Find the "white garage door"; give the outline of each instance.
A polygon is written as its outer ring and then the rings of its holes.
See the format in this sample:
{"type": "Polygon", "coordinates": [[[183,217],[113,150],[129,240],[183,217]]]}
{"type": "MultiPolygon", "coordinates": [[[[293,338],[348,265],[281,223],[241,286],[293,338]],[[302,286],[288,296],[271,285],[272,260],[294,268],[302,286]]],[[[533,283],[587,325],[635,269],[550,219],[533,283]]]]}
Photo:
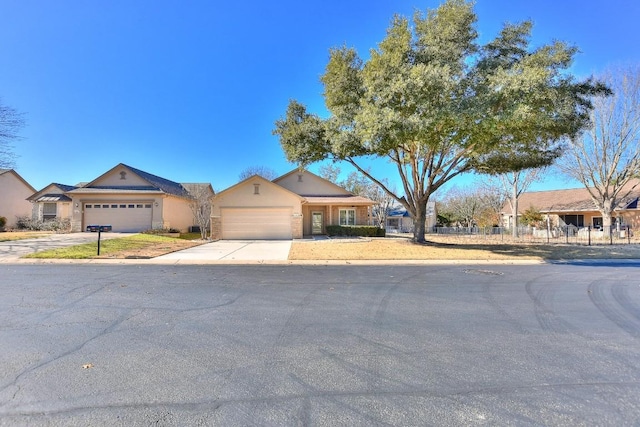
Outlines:
{"type": "Polygon", "coordinates": [[[84,224],[85,230],[88,225],[111,225],[113,231],[122,232],[137,232],[151,229],[152,219],[152,203],[134,202],[130,202],[88,203],[84,204],[84,224]]]}
{"type": "Polygon", "coordinates": [[[288,208],[223,208],[221,211],[222,233],[222,238],[229,240],[247,239],[254,240],[261,240],[292,239],[292,233],[291,222],[292,210],[288,208]]]}

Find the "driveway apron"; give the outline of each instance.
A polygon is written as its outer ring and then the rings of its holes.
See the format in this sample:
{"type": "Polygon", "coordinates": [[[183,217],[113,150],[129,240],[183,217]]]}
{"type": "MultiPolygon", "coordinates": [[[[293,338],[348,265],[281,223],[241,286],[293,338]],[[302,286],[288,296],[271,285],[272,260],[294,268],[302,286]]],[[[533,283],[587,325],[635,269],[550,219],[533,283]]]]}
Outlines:
{"type": "Polygon", "coordinates": [[[227,240],[223,241],[218,241],[206,244],[164,255],[154,258],[158,261],[203,261],[278,261],[287,260],[291,246],[291,241],[280,240],[270,241],[238,241],[227,240]]]}

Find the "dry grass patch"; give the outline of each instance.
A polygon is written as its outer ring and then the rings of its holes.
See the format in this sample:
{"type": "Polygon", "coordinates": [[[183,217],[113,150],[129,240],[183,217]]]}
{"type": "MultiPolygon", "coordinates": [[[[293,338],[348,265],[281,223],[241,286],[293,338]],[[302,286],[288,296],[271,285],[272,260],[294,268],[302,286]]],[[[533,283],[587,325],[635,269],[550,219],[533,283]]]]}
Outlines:
{"type": "Polygon", "coordinates": [[[55,233],[50,232],[33,231],[11,231],[7,232],[0,232],[0,242],[5,241],[12,241],[28,239],[44,237],[55,233]]]}
{"type": "Polygon", "coordinates": [[[294,242],[289,255],[289,260],[488,260],[533,260],[556,259],[583,259],[640,258],[640,245],[615,246],[597,246],[522,244],[475,241],[453,241],[442,238],[437,241],[430,241],[425,244],[416,244],[406,238],[382,238],[380,239],[361,239],[294,242]]]}

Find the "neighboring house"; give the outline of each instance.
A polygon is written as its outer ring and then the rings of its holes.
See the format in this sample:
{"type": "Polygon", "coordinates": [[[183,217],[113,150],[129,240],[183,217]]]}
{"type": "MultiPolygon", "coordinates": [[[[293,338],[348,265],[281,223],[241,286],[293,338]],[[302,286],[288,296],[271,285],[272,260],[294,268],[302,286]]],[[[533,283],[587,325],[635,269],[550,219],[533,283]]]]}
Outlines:
{"type": "Polygon", "coordinates": [[[32,203],[32,218],[37,220],[44,221],[56,219],[60,219],[71,218],[71,198],[64,193],[77,188],[76,186],[67,185],[56,183],[52,183],[26,199],[32,203]]]}
{"type": "MultiPolygon", "coordinates": [[[[386,223],[386,231],[389,233],[413,233],[414,222],[409,212],[403,206],[397,206],[388,212],[386,223]]],[[[437,219],[436,206],[435,201],[429,201],[427,204],[426,214],[425,229],[428,232],[436,226],[437,219]]]]}
{"type": "Polygon", "coordinates": [[[0,169],[0,216],[5,217],[7,221],[5,227],[10,228],[15,227],[17,217],[29,216],[31,209],[31,205],[27,200],[28,197],[36,191],[36,190],[13,169],[0,169]]]}
{"type": "MultiPolygon", "coordinates": [[[[578,227],[585,227],[590,226],[597,229],[602,227],[602,215],[596,208],[587,188],[530,192],[525,192],[518,198],[518,215],[521,216],[523,212],[532,207],[542,213],[545,219],[549,219],[551,227],[571,225],[578,227]]],[[[633,228],[640,228],[640,211],[638,207],[638,200],[640,196],[640,187],[633,191],[619,204],[618,208],[614,210],[612,222],[612,226],[622,226],[629,225],[633,228]]],[[[513,217],[510,205],[507,201],[502,208],[503,225],[510,228],[513,223],[513,217]]]]}
{"type": "Polygon", "coordinates": [[[296,169],[270,182],[256,174],[215,195],[213,205],[211,227],[211,235],[213,239],[287,239],[300,238],[304,236],[326,234],[326,225],[367,225],[371,224],[370,207],[376,203],[364,197],[354,195],[343,188],[306,170],[296,169]]]}
{"type": "Polygon", "coordinates": [[[33,211],[35,217],[45,220],[52,217],[55,208],[55,218],[70,218],[71,230],[76,232],[85,231],[88,225],[111,225],[113,231],[124,232],[137,232],[149,229],[171,228],[186,232],[192,226],[196,225],[190,205],[192,200],[188,191],[182,184],[148,173],[121,163],[90,182],[73,186],[52,184],[28,198],[34,205],[33,211]]]}

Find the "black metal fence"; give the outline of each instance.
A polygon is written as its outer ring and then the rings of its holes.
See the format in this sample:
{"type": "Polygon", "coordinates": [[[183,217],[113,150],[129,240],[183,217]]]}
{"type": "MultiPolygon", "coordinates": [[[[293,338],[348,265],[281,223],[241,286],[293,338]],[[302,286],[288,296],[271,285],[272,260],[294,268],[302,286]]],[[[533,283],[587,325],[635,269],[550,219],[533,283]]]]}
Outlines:
{"type": "Polygon", "coordinates": [[[523,241],[531,243],[545,243],[550,244],[555,243],[591,245],[638,244],[640,236],[634,236],[633,230],[627,225],[614,228],[609,233],[607,230],[590,227],[578,227],[569,225],[561,227],[554,227],[549,229],[532,227],[518,227],[517,236],[514,240],[513,229],[501,227],[435,227],[428,231],[428,234],[455,236],[475,236],[480,240],[484,239],[488,240],[509,242],[510,241],[523,241]]]}

